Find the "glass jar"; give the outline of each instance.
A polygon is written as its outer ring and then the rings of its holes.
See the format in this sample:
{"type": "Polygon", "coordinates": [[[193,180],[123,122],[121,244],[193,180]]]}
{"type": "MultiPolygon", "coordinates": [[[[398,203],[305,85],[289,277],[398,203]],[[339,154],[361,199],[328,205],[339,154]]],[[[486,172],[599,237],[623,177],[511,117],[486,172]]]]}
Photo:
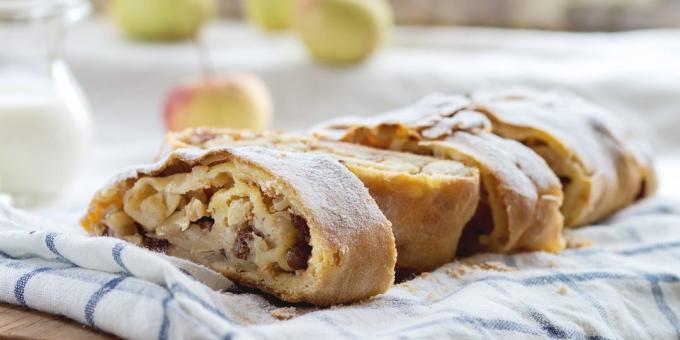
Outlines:
{"type": "Polygon", "coordinates": [[[92,131],[89,106],[80,88],[63,59],[64,38],[67,27],[90,13],[91,5],[87,0],[0,0],[0,193],[9,194],[17,206],[33,206],[57,197],[78,171],[92,139],[92,131]]]}

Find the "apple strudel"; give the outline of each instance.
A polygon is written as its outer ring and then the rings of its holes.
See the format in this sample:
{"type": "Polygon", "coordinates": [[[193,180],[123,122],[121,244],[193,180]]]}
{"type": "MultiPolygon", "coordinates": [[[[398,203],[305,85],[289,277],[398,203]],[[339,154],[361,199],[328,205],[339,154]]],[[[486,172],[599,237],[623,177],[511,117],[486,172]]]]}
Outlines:
{"type": "Polygon", "coordinates": [[[255,147],[205,149],[185,149],[173,151],[153,166],[136,169],[124,174],[96,194],[81,224],[93,235],[118,237],[148,248],[201,263],[244,285],[255,287],[290,302],[305,302],[322,305],[353,302],[384,292],[393,283],[396,251],[390,224],[360,181],[336,160],[323,155],[288,152],[255,147]]]}

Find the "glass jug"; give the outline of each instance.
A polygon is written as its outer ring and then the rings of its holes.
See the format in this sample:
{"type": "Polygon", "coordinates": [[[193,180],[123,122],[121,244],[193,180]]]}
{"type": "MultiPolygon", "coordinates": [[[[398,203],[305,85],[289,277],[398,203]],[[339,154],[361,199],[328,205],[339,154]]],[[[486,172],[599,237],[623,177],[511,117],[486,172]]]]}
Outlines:
{"type": "Polygon", "coordinates": [[[70,24],[90,14],[91,4],[85,0],[0,0],[0,193],[8,194],[17,206],[34,206],[56,197],[74,177],[79,170],[92,139],[89,107],[81,90],[64,61],[62,55],[65,31],[70,24]]]}

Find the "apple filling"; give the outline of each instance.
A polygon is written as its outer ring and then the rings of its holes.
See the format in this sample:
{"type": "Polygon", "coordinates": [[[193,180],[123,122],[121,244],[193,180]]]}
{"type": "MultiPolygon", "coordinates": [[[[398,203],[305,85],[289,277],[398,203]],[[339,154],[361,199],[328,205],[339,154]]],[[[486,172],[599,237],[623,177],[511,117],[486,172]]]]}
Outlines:
{"type": "Polygon", "coordinates": [[[272,276],[288,273],[295,274],[306,270],[311,253],[309,229],[306,220],[298,214],[286,199],[270,188],[263,190],[251,178],[239,176],[231,164],[225,163],[212,166],[196,166],[187,173],[180,173],[162,177],[144,177],[133,183],[123,196],[122,210],[110,212],[103,219],[104,226],[116,236],[158,251],[192,260],[211,267],[217,271],[262,272],[272,276]]]}

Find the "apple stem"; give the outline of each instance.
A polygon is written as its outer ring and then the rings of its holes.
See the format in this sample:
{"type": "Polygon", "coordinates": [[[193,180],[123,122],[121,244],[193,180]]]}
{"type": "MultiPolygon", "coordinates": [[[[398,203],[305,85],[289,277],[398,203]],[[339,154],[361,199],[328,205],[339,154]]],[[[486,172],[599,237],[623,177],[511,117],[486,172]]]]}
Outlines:
{"type": "Polygon", "coordinates": [[[197,49],[199,61],[202,71],[204,78],[210,78],[214,75],[215,71],[214,70],[214,66],[210,57],[209,50],[203,39],[202,39],[200,34],[196,34],[193,40],[197,49]]]}

